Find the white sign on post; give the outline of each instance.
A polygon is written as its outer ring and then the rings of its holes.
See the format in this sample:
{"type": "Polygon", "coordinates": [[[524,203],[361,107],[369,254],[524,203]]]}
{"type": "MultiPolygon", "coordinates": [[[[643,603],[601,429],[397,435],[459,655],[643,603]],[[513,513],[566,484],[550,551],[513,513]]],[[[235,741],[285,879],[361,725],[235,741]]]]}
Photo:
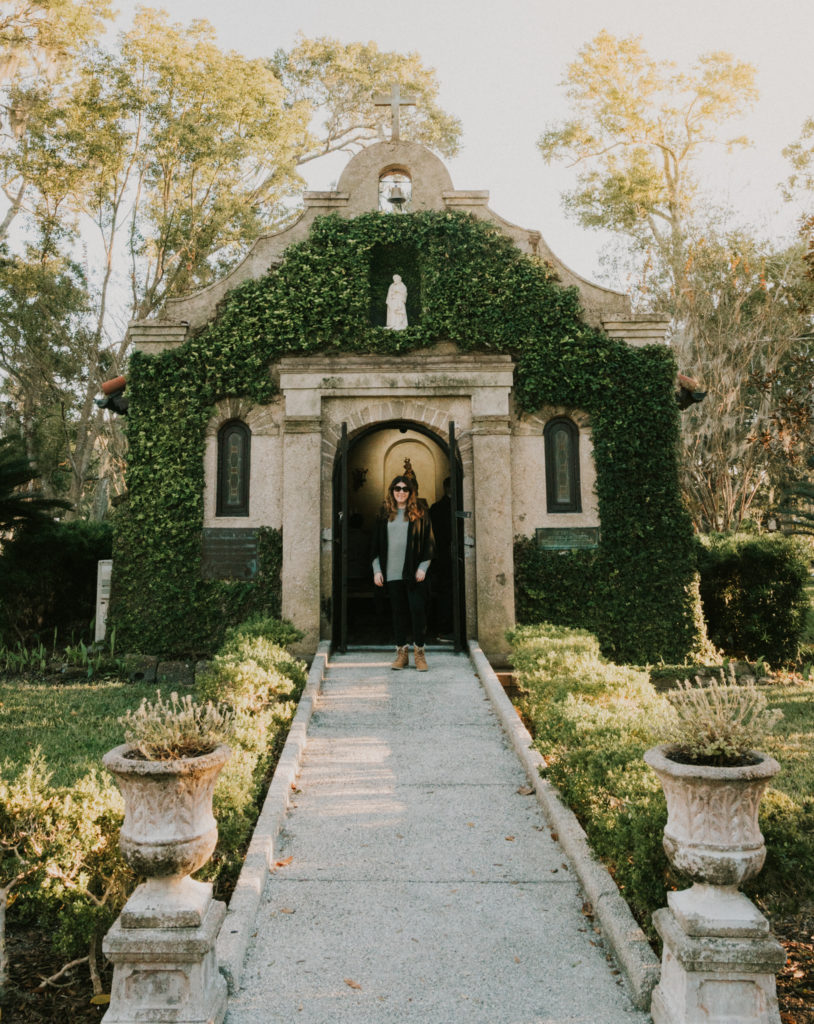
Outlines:
{"type": "Polygon", "coordinates": [[[95,629],[94,641],[98,642],[104,640],[106,629],[106,621],[111,590],[112,566],[112,559],[98,560],[95,629]]]}

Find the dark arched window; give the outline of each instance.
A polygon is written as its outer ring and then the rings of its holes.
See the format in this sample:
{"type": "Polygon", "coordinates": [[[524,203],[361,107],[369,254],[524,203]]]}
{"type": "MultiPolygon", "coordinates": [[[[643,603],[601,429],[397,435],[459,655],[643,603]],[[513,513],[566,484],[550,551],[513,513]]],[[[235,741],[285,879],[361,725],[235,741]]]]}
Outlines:
{"type": "Polygon", "coordinates": [[[218,437],[217,505],[216,512],[217,516],[249,516],[250,441],[252,435],[246,424],[238,420],[232,420],[223,425],[219,431],[218,437]]]}
{"type": "Polygon", "coordinates": [[[579,473],[579,429],[573,421],[565,417],[559,417],[549,421],[544,430],[547,507],[548,513],[571,512],[582,512],[579,473]]]}

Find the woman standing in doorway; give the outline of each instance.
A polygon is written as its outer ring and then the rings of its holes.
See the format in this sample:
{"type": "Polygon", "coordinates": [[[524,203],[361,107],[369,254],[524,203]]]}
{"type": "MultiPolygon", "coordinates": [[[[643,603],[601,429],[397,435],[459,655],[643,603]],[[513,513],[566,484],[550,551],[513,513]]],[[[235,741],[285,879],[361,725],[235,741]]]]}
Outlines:
{"type": "Polygon", "coordinates": [[[423,503],[419,503],[414,479],[400,474],[390,483],[374,532],[372,555],[374,582],[379,588],[386,584],[391,607],[394,637],[397,649],[391,668],[398,671],[408,665],[408,628],[412,627],[415,666],[418,671],[427,671],[425,651],[426,613],[426,574],[434,552],[434,542],[429,514],[423,503]]]}

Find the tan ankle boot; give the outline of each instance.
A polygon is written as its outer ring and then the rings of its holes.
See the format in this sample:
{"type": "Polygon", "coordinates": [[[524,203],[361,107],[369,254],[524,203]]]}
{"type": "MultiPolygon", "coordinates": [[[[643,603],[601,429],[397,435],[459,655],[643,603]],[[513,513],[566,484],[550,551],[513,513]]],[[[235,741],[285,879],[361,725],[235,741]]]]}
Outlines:
{"type": "Polygon", "coordinates": [[[420,647],[414,644],[414,658],[416,670],[420,672],[429,670],[425,654],[425,647],[420,647]]]}
{"type": "Polygon", "coordinates": [[[406,668],[409,660],[408,655],[408,646],[404,645],[396,648],[396,656],[390,667],[393,670],[400,670],[406,668]]]}

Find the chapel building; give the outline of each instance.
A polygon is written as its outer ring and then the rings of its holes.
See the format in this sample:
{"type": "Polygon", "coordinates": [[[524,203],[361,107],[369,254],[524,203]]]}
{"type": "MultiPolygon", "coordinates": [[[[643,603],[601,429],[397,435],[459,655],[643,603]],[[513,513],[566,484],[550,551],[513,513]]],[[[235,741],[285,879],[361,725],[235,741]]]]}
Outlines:
{"type": "MultiPolygon", "coordinates": [[[[367,544],[387,483],[407,467],[417,478],[421,498],[431,506],[443,497],[447,477],[455,506],[455,639],[476,638],[487,655],[500,663],[508,649],[505,633],[516,622],[514,548],[518,538],[528,538],[555,554],[601,549],[604,533],[594,452],[594,410],[553,394],[534,411],[521,411],[515,391],[523,340],[515,350],[463,345],[440,336],[401,353],[393,327],[382,350],[358,351],[329,343],[301,353],[293,346],[261,368],[274,388],[261,402],[224,378],[212,388],[198,443],[178,447],[178,465],[193,452],[203,493],[189,505],[201,560],[194,570],[201,580],[251,581],[257,572],[257,537],[267,527],[282,536],[281,613],[306,634],[299,649],[312,653],[321,638],[342,646],[389,641],[389,631],[372,586],[367,544]]],[[[628,297],[581,278],[557,259],[539,232],[510,224],[489,208],[487,191],[455,189],[444,163],[421,144],[397,140],[370,145],[349,160],[334,191],[305,192],[302,216],[285,230],[262,236],[230,275],[193,295],[169,300],[163,319],[133,322],[128,329],[142,368],[173,357],[174,373],[208,373],[193,357],[194,340],[221,314],[225,300],[239,286],[278,273],[297,243],[308,243],[318,218],[408,217],[426,212],[470,216],[493,227],[565,289],[576,289],[585,323],[613,340],[614,349],[664,345],[669,318],[658,314],[632,314],[628,297]]],[[[372,243],[370,282],[402,276],[407,288],[405,337],[432,314],[429,277],[422,277],[422,249],[419,243],[410,251],[372,243]]],[[[386,332],[386,304],[382,286],[370,284],[369,329],[386,332]]],[[[128,556],[115,564],[114,588],[140,560],[135,530],[128,556]]],[[[135,465],[129,482],[132,501],[149,485],[148,467],[135,465]]],[[[133,382],[130,425],[137,432],[139,389],[133,382]]],[[[149,448],[143,437],[133,450],[137,464],[149,448]]],[[[300,296],[307,305],[330,301],[330,295],[300,296]]],[[[643,604],[650,601],[640,572],[643,604]]]]}

